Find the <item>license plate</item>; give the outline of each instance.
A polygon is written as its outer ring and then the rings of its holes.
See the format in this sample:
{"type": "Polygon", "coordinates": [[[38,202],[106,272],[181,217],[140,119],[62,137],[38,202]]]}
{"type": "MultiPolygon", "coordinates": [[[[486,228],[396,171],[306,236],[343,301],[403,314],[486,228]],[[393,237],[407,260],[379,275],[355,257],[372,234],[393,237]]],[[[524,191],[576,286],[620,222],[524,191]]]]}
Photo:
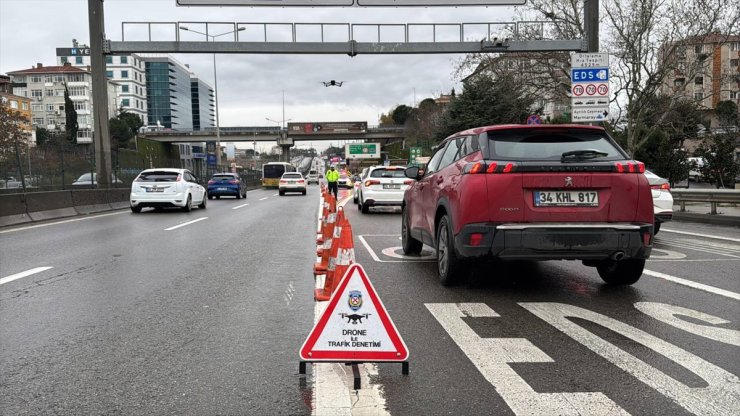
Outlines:
{"type": "Polygon", "coordinates": [[[598,206],[598,191],[534,191],[534,202],[535,206],[598,206]]]}
{"type": "Polygon", "coordinates": [[[164,188],[146,188],[146,192],[163,192],[164,190],[164,188]]]}
{"type": "Polygon", "coordinates": [[[400,189],[400,185],[398,184],[384,184],[383,187],[383,189],[400,189]]]}

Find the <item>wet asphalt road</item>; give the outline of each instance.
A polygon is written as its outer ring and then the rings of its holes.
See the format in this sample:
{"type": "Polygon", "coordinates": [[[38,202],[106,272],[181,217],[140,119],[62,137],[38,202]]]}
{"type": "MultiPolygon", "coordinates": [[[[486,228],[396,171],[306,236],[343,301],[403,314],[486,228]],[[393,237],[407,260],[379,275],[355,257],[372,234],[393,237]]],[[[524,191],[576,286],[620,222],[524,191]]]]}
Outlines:
{"type": "MultiPolygon", "coordinates": [[[[0,278],[44,265],[54,268],[0,285],[0,414],[311,414],[312,386],[297,375],[297,352],[313,323],[311,266],[315,258],[313,239],[318,202],[316,186],[306,196],[277,197],[275,191],[250,191],[248,200],[211,200],[206,210],[133,214],[127,211],[98,218],[10,232],[0,231],[0,278]],[[168,231],[164,229],[204,217],[209,218],[168,231]]],[[[373,383],[381,386],[388,411],[393,415],[564,414],[731,414],[740,402],[740,306],[733,294],[740,293],[740,236],[737,229],[676,222],[664,225],[647,269],[652,271],[632,287],[605,287],[595,270],[573,262],[517,263],[479,266],[467,282],[448,288],[437,284],[435,264],[428,258],[400,258],[400,214],[389,210],[360,214],[350,200],[345,209],[353,227],[357,261],[363,265],[410,350],[410,376],[401,375],[400,364],[381,364],[373,383]],[[684,330],[656,318],[657,311],[669,311],[678,306],[684,330]],[[710,286],[709,292],[654,276],[667,275],[710,286]],[[702,312],[730,322],[719,321],[690,311],[702,312]]]]}

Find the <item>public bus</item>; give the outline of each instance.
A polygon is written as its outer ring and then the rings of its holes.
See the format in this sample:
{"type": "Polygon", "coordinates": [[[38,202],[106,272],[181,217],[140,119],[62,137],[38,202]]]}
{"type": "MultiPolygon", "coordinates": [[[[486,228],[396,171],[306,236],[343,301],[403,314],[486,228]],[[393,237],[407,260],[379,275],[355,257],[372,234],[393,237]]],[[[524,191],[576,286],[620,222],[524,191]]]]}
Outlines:
{"type": "Polygon", "coordinates": [[[270,162],[263,165],[262,170],[262,186],[265,188],[277,188],[279,185],[279,180],[284,172],[295,172],[296,168],[289,163],[281,162],[270,162]]]}

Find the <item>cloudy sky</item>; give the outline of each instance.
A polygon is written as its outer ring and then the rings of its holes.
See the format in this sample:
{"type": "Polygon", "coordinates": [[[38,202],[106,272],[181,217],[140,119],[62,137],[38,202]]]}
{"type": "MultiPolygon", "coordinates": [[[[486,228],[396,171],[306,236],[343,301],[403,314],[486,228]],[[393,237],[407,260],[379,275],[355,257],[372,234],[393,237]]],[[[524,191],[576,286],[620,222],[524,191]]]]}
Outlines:
{"type": "MultiPolygon", "coordinates": [[[[417,101],[449,92],[453,87],[460,88],[453,74],[460,55],[359,55],[353,58],[345,55],[225,55],[217,55],[219,103],[221,126],[243,126],[272,125],[265,118],[282,120],[282,91],[285,91],[285,118],[295,121],[366,121],[371,125],[378,124],[378,116],[399,104],[413,105],[415,92],[417,101]],[[325,87],[320,83],[331,79],[345,81],[343,87],[325,87]]],[[[105,0],[106,36],[112,40],[121,40],[121,21],[174,21],[321,23],[461,23],[498,22],[511,20],[512,9],[506,7],[376,8],[178,7],[175,0],[105,0]]],[[[55,63],[55,47],[71,47],[72,38],[88,44],[87,0],[0,0],[0,73],[29,68],[39,62],[50,65],[55,63]]],[[[189,54],[174,56],[208,82],[213,83],[213,55],[189,54]]],[[[143,32],[127,31],[127,39],[139,39],[143,32]]],[[[187,40],[197,40],[196,34],[185,34],[187,40]]],[[[239,35],[249,36],[246,30],[239,35]]],[[[164,38],[169,34],[156,33],[164,38]]]]}

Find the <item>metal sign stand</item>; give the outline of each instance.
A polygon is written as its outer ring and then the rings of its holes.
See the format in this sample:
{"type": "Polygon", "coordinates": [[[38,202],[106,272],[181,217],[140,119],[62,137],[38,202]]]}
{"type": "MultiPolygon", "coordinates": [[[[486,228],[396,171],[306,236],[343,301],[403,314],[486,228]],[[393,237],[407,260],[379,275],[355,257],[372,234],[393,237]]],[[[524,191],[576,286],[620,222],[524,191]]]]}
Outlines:
{"type": "MultiPolygon", "coordinates": [[[[350,362],[344,361],[308,361],[301,360],[299,363],[299,375],[307,375],[307,363],[315,364],[313,363],[343,363],[347,366],[351,366],[353,374],[353,388],[357,390],[361,389],[361,379],[359,369],[359,364],[363,364],[367,362],[363,361],[354,361],[350,362]]],[[[402,375],[409,375],[410,370],[409,361],[402,361],[402,375]]],[[[373,362],[376,363],[382,363],[380,362],[373,362]]]]}

